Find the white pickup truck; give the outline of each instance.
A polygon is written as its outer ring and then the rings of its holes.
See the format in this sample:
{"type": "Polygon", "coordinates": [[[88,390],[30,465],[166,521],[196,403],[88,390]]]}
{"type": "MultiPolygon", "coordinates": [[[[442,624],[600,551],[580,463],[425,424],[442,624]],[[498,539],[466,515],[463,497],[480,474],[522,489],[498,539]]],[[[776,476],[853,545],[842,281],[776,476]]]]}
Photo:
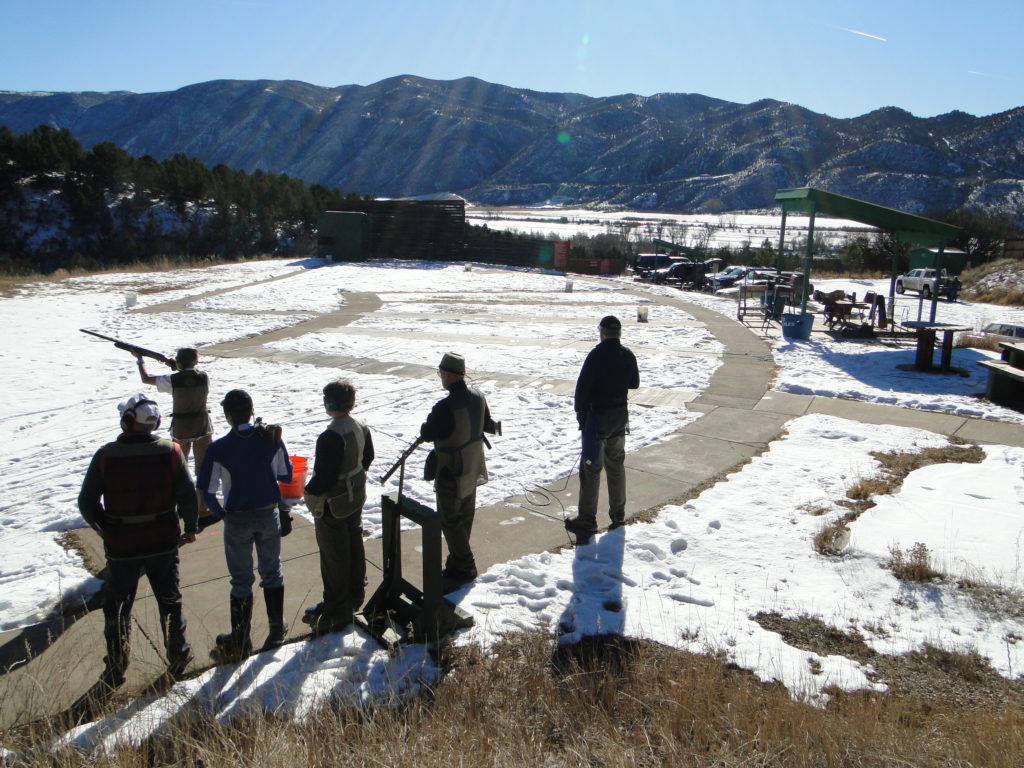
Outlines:
{"type": "Polygon", "coordinates": [[[934,295],[949,295],[952,283],[945,273],[932,268],[920,268],[911,270],[907,273],[898,277],[895,286],[896,292],[901,294],[907,291],[917,291],[926,299],[930,299],[934,295]]]}

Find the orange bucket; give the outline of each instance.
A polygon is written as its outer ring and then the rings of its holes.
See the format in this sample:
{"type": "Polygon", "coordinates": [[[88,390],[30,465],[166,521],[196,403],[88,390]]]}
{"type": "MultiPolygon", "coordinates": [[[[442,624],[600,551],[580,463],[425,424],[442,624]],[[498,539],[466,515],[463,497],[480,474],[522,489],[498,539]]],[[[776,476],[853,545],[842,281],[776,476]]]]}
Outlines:
{"type": "Polygon", "coordinates": [[[292,481],[287,483],[279,482],[280,491],[283,498],[293,499],[302,498],[307,472],[307,458],[296,456],[290,456],[293,470],[292,475],[292,481]]]}

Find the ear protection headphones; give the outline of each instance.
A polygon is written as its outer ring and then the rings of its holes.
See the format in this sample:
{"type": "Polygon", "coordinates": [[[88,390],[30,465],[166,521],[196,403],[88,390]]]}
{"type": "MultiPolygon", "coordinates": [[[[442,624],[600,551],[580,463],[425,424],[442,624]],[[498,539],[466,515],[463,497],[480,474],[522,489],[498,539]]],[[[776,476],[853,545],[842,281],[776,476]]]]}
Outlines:
{"type": "MultiPolygon", "coordinates": [[[[158,405],[155,401],[144,398],[137,401],[132,405],[124,409],[121,413],[121,417],[120,422],[123,429],[130,427],[136,420],[136,409],[140,406],[148,404],[153,405],[158,405]]],[[[154,431],[159,428],[162,417],[158,416],[156,422],[152,427],[154,431]]]]}

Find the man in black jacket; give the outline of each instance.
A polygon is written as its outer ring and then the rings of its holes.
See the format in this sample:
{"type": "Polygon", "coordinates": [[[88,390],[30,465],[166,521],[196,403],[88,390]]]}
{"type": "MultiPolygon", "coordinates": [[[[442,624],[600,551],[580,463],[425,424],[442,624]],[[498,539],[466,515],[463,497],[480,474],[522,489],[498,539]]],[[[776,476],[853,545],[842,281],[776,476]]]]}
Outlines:
{"type": "Polygon", "coordinates": [[[626,495],[624,463],[625,453],[625,436],[628,430],[628,390],[639,388],[639,371],[633,352],[621,344],[621,322],[614,316],[606,316],[599,323],[600,342],[587,356],[578,378],[575,393],[575,410],[579,427],[583,434],[583,450],[581,458],[579,503],[577,516],[567,520],[564,526],[581,540],[589,539],[597,530],[596,516],[601,470],[606,468],[611,528],[616,528],[624,524],[626,495]]]}
{"type": "Polygon", "coordinates": [[[446,583],[451,586],[474,580],[478,574],[470,542],[470,538],[475,514],[476,488],[488,480],[484,451],[484,433],[500,433],[498,423],[492,419],[485,397],[477,389],[467,386],[465,379],[465,360],[460,354],[445,353],[439,365],[438,374],[447,396],[435,404],[420,430],[420,440],[434,443],[435,469],[433,475],[437,508],[440,515],[442,532],[448,547],[448,553],[443,573],[446,583]]]}
{"type": "Polygon", "coordinates": [[[156,600],[168,658],[168,673],[179,678],[192,658],[191,648],[186,642],[179,584],[179,540],[184,523],[184,542],[196,541],[197,509],[195,490],[179,446],[153,434],[161,422],[158,405],[140,393],[120,405],[122,434],[96,451],[85,476],[77,502],[83,518],[103,538],[108,576],[104,585],[106,665],[101,681],[112,689],[122,684],[129,657],[130,618],[140,576],[145,572],[156,600]]]}

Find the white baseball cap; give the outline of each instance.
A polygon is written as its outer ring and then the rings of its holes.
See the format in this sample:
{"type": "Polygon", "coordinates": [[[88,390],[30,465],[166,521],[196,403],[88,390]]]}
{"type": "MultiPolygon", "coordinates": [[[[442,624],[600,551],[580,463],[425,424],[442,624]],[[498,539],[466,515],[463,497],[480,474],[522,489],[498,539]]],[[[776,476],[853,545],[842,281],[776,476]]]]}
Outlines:
{"type": "Polygon", "coordinates": [[[159,427],[161,416],[158,404],[141,393],[139,393],[120,403],[117,407],[123,418],[128,413],[135,423],[155,429],[159,427]]]}

